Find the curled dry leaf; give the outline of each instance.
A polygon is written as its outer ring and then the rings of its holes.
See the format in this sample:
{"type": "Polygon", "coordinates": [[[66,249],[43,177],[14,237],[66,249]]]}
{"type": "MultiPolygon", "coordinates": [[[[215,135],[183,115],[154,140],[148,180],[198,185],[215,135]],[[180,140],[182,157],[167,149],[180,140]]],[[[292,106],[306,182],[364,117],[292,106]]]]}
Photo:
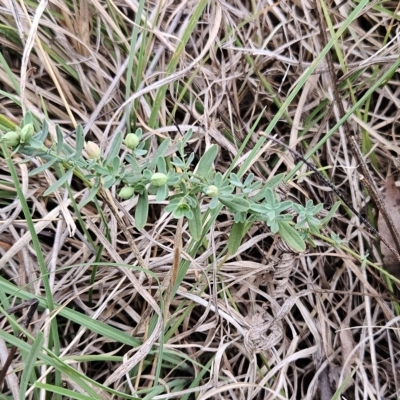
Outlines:
{"type": "MultiPolygon", "coordinates": [[[[386,181],[384,189],[382,193],[385,205],[390,216],[392,217],[394,225],[398,232],[400,232],[400,193],[396,186],[393,176],[389,176],[386,181]]],[[[384,264],[388,272],[400,280],[400,266],[397,259],[385,244],[381,243],[381,250],[383,257],[384,264]]],[[[395,249],[395,243],[387,225],[380,212],[379,214],[378,221],[378,231],[395,249]]]]}

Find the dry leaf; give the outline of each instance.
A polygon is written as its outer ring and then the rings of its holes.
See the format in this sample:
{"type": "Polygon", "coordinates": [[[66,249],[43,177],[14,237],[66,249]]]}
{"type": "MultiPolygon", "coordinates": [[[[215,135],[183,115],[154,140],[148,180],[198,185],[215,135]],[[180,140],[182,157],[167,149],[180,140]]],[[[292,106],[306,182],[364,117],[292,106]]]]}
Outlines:
{"type": "MultiPolygon", "coordinates": [[[[398,232],[400,232],[400,193],[395,184],[393,176],[392,175],[387,178],[382,194],[386,208],[393,221],[394,225],[398,232]]],[[[389,273],[400,279],[400,266],[398,260],[385,244],[381,242],[381,250],[385,267],[389,273]]],[[[378,219],[378,231],[395,249],[396,247],[395,243],[384,219],[380,212],[378,219]]]]}

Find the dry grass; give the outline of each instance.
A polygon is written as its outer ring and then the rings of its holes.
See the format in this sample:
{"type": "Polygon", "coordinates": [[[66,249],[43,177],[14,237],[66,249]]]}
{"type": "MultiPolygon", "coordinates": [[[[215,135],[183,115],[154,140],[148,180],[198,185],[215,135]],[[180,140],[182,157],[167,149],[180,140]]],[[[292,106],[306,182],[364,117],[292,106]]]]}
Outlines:
{"type": "MultiPolygon", "coordinates": [[[[226,211],[204,225],[206,240],[199,244],[191,240],[186,221],[182,226],[151,197],[150,219],[144,230],[136,231],[131,215],[136,200],[122,202],[126,215],[115,209],[117,188],[112,188],[108,203],[102,196],[76,213],[71,206],[71,192],[78,201],[89,191],[76,176],[69,187],[45,198],[42,194],[56,178],[54,170],[29,178],[29,169],[40,164],[37,158],[22,164],[23,156],[16,154],[13,159],[39,240],[41,256],[37,251],[7,164],[0,158],[0,232],[1,304],[4,310],[20,298],[41,297],[40,311],[30,329],[34,338],[41,329],[45,337],[42,349],[26,393],[27,398],[49,398],[56,385],[72,391],[54,397],[115,399],[132,398],[161,399],[332,399],[334,395],[349,399],[387,399],[400,397],[399,352],[399,318],[395,280],[383,271],[376,240],[344,206],[305,254],[294,254],[261,223],[252,226],[235,256],[226,257],[226,245],[234,219],[226,211]],[[348,242],[335,247],[330,236],[332,231],[348,242]],[[164,325],[161,316],[168,307],[170,314],[164,325]],[[89,234],[85,233],[77,217],[81,218],[89,234]],[[47,277],[39,264],[47,267],[47,277]]],[[[237,167],[252,156],[247,171],[263,182],[281,172],[292,172],[297,162],[292,155],[267,139],[261,132],[272,133],[302,153],[314,149],[314,162],[324,169],[332,183],[347,193],[353,204],[373,221],[378,217],[364,192],[343,123],[332,129],[342,116],[332,104],[334,90],[325,57],[318,16],[312,2],[183,1],[145,2],[140,19],[134,2],[87,2],[38,4],[0,1],[0,82],[1,126],[3,130],[20,123],[23,113],[29,109],[39,121],[48,118],[51,134],[55,135],[55,124],[61,124],[67,143],[75,147],[74,127],[81,122],[87,139],[97,142],[106,154],[116,131],[143,127],[151,156],[162,138],[170,137],[174,142],[192,126],[195,133],[188,149],[199,158],[213,142],[221,147],[215,170],[225,173],[257,118],[261,117],[237,167]]],[[[389,70],[399,68],[399,7],[396,1],[327,3],[329,21],[335,31],[347,27],[330,51],[345,112],[365,96],[365,100],[346,117],[358,139],[370,171],[378,186],[398,167],[399,74],[389,70]],[[353,6],[360,6],[360,12],[352,18],[353,6]]],[[[289,180],[289,199],[303,204],[309,199],[329,210],[336,200],[331,190],[303,167],[289,180]]],[[[18,342],[21,347],[0,398],[18,399],[24,362],[31,348],[18,342]]],[[[1,337],[10,341],[14,334],[8,323],[1,337]]],[[[9,354],[3,342],[0,349],[2,363],[9,354]]]]}

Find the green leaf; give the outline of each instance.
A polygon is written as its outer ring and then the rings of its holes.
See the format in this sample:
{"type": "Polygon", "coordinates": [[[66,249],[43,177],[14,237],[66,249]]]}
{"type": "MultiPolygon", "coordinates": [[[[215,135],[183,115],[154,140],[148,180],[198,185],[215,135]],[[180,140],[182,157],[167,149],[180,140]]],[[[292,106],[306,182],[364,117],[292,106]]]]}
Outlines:
{"type": "Polygon", "coordinates": [[[250,186],[254,178],[254,174],[252,173],[250,173],[247,177],[245,181],[244,182],[244,186],[248,187],[249,186],[250,186]]]}
{"type": "Polygon", "coordinates": [[[279,227],[279,233],[284,241],[295,251],[300,253],[305,251],[306,246],[304,241],[299,234],[288,222],[283,222],[283,221],[278,223],[279,227]]]}
{"type": "Polygon", "coordinates": [[[167,185],[163,185],[159,187],[158,187],[156,195],[156,201],[159,202],[163,201],[167,198],[168,192],[168,187],[167,185]]]}
{"type": "Polygon", "coordinates": [[[163,157],[159,157],[157,161],[157,168],[158,172],[165,174],[167,174],[167,169],[165,159],[163,157]]]}
{"type": "Polygon", "coordinates": [[[273,177],[266,182],[265,186],[268,187],[273,190],[274,189],[279,186],[280,183],[283,182],[286,175],[287,174],[282,173],[273,177]]]}
{"type": "Polygon", "coordinates": [[[249,210],[251,204],[248,200],[238,197],[234,197],[231,201],[228,196],[221,196],[219,197],[218,197],[221,203],[222,203],[230,209],[235,212],[245,212],[249,210]]]}
{"type": "Polygon", "coordinates": [[[121,148],[123,138],[122,137],[122,132],[117,132],[119,133],[115,134],[112,144],[111,143],[111,148],[108,154],[107,153],[106,164],[111,164],[114,157],[118,155],[121,148]]]}
{"type": "Polygon", "coordinates": [[[57,158],[53,158],[39,167],[36,168],[29,172],[28,176],[33,176],[38,174],[50,168],[54,163],[58,161],[57,158]]]}
{"type": "Polygon", "coordinates": [[[31,375],[33,371],[35,362],[38,358],[38,354],[40,351],[44,342],[44,337],[43,333],[39,331],[35,340],[33,344],[26,360],[25,361],[24,368],[21,376],[20,391],[19,396],[20,400],[24,400],[26,397],[26,390],[28,386],[31,375]]]}
{"type": "Polygon", "coordinates": [[[182,140],[183,146],[185,146],[190,139],[193,133],[193,131],[191,127],[184,136],[182,140]]]}
{"type": "Polygon", "coordinates": [[[100,164],[97,164],[93,165],[93,168],[96,173],[100,175],[104,175],[106,176],[110,174],[110,171],[106,168],[100,165],[100,164]]]}
{"type": "Polygon", "coordinates": [[[43,145],[43,142],[39,140],[38,139],[36,134],[35,136],[30,139],[29,143],[29,147],[33,148],[34,149],[42,149],[43,145]]]}
{"type": "Polygon", "coordinates": [[[243,185],[241,181],[238,176],[234,173],[233,172],[230,176],[230,181],[233,185],[238,187],[242,187],[243,185]]]}
{"type": "Polygon", "coordinates": [[[265,200],[267,204],[273,205],[277,202],[276,199],[275,195],[272,190],[268,187],[266,187],[264,193],[265,200]]]}
{"type": "Polygon", "coordinates": [[[128,173],[124,175],[123,182],[129,185],[132,185],[137,183],[141,181],[144,178],[140,175],[137,175],[129,173],[128,175],[128,173]]]}
{"type": "Polygon", "coordinates": [[[56,125],[57,142],[56,149],[56,153],[59,155],[61,153],[63,146],[63,133],[59,125],[56,125]]]}
{"type": "Polygon", "coordinates": [[[79,123],[76,128],[76,142],[74,160],[77,161],[81,158],[81,157],[84,146],[84,134],[82,126],[79,123]]]}
{"type": "Polygon", "coordinates": [[[138,164],[136,160],[132,155],[128,153],[128,154],[125,155],[125,159],[128,161],[132,168],[132,172],[136,174],[140,174],[141,172],[138,164]]]}
{"type": "Polygon", "coordinates": [[[189,220],[193,218],[194,218],[194,216],[193,212],[187,203],[180,203],[173,213],[174,217],[174,218],[178,219],[184,217],[185,217],[189,220]]]}
{"type": "Polygon", "coordinates": [[[194,196],[189,196],[185,198],[187,199],[186,200],[190,207],[191,208],[196,208],[198,201],[196,197],[194,196]]]}
{"type": "Polygon", "coordinates": [[[186,167],[189,167],[193,161],[195,157],[195,154],[192,152],[191,152],[186,162],[186,167]]]}
{"type": "Polygon", "coordinates": [[[193,217],[192,219],[188,219],[188,224],[190,233],[193,239],[193,240],[197,241],[201,238],[202,230],[202,220],[200,206],[198,201],[196,198],[196,206],[191,208],[191,209],[193,213],[193,217]]]}
{"type": "Polygon", "coordinates": [[[146,190],[144,190],[143,193],[138,195],[138,201],[135,212],[135,216],[136,228],[139,230],[143,229],[147,221],[149,208],[148,195],[146,190]]]}
{"type": "Polygon", "coordinates": [[[244,235],[245,234],[245,230],[246,224],[242,222],[238,222],[238,223],[235,222],[232,227],[229,237],[228,242],[228,253],[231,255],[235,254],[238,249],[239,248],[244,235]]]}
{"type": "Polygon", "coordinates": [[[146,179],[150,181],[153,174],[154,173],[150,170],[149,169],[145,169],[144,171],[143,169],[143,175],[145,178],[146,179]]]}
{"type": "Polygon", "coordinates": [[[47,120],[43,120],[42,129],[42,130],[35,135],[34,138],[39,141],[43,144],[46,138],[47,138],[48,132],[48,125],[47,120]]]}
{"type": "Polygon", "coordinates": [[[142,137],[143,133],[142,128],[137,128],[135,132],[135,134],[139,139],[139,141],[142,137]]]}
{"type": "Polygon", "coordinates": [[[267,181],[262,190],[255,195],[250,198],[255,202],[259,201],[264,198],[265,190],[267,187],[273,190],[274,189],[282,182],[284,181],[285,176],[284,172],[273,177],[267,181]]]}
{"type": "Polygon", "coordinates": [[[204,153],[196,167],[195,174],[205,178],[208,176],[211,170],[219,149],[217,145],[214,144],[204,153]]]}
{"type": "Polygon", "coordinates": [[[28,124],[33,123],[33,118],[32,113],[28,111],[24,116],[21,124],[21,128],[28,124]]]}
{"type": "Polygon", "coordinates": [[[113,173],[115,173],[119,172],[121,164],[121,162],[119,156],[116,155],[111,161],[111,162],[113,173]]]}
{"type": "Polygon", "coordinates": [[[337,201],[332,207],[328,214],[321,220],[320,221],[321,224],[324,225],[330,221],[330,220],[336,212],[339,207],[340,207],[341,203],[340,201],[337,201]]]}
{"type": "Polygon", "coordinates": [[[169,203],[165,208],[165,212],[169,212],[173,213],[177,207],[178,207],[182,199],[181,197],[175,197],[177,198],[172,198],[169,203]]]}
{"type": "Polygon", "coordinates": [[[181,169],[183,169],[187,166],[186,165],[179,157],[174,156],[172,161],[171,164],[181,169]]]}
{"type": "Polygon", "coordinates": [[[100,186],[99,185],[95,185],[91,187],[89,191],[89,196],[83,200],[78,204],[78,208],[80,211],[83,207],[94,199],[100,188],[100,186]]]}
{"type": "Polygon", "coordinates": [[[47,196],[51,194],[58,189],[68,181],[68,180],[72,175],[74,171],[74,168],[72,168],[66,172],[60,179],[53,184],[44,192],[43,196],[47,196]]]}
{"type": "Polygon", "coordinates": [[[168,150],[170,144],[170,140],[171,139],[167,138],[158,146],[158,148],[153,156],[153,158],[148,167],[148,169],[153,170],[155,167],[157,163],[158,158],[160,157],[164,157],[167,150],[168,150]]]}
{"type": "Polygon", "coordinates": [[[114,175],[107,175],[109,176],[105,176],[103,180],[103,187],[107,189],[111,187],[114,183],[116,179],[115,179],[114,175]]]}

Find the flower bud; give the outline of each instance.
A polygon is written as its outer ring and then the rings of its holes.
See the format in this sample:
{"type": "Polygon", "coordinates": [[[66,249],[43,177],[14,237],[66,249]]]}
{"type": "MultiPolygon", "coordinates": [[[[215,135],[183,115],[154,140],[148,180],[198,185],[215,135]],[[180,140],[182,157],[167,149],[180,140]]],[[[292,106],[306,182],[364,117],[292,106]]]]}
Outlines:
{"type": "Polygon", "coordinates": [[[127,134],[124,140],[125,145],[130,149],[133,150],[138,146],[139,142],[139,138],[133,133],[128,133],[130,134],[127,134]]]}
{"type": "Polygon", "coordinates": [[[210,185],[204,189],[204,191],[207,196],[214,197],[218,196],[219,191],[217,187],[214,185],[210,185]]]}
{"type": "Polygon", "coordinates": [[[32,123],[29,123],[22,128],[20,132],[20,143],[25,143],[29,141],[32,137],[34,133],[34,127],[32,123]]]}
{"type": "Polygon", "coordinates": [[[95,143],[91,141],[89,141],[85,143],[85,150],[87,154],[89,159],[97,159],[100,157],[101,153],[101,151],[98,145],[95,143]]]}
{"type": "Polygon", "coordinates": [[[154,173],[151,178],[150,180],[152,185],[159,187],[160,187],[166,184],[167,180],[168,179],[166,175],[162,173],[154,173]]]}
{"type": "Polygon", "coordinates": [[[19,145],[20,141],[20,134],[14,131],[10,131],[5,134],[5,136],[4,134],[0,140],[6,145],[10,147],[15,147],[19,145]]]}
{"type": "Polygon", "coordinates": [[[126,199],[130,199],[134,194],[134,188],[129,186],[126,186],[122,188],[119,193],[119,197],[126,200],[126,199]]]}

